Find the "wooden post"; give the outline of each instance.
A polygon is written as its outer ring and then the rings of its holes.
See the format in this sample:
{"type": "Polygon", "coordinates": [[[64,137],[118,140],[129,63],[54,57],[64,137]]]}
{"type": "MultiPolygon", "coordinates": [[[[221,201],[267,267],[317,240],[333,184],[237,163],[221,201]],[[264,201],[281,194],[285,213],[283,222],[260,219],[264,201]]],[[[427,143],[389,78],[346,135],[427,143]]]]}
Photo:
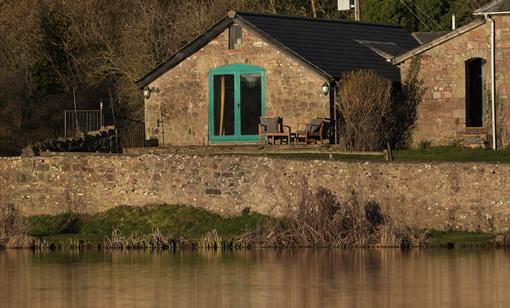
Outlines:
{"type": "Polygon", "coordinates": [[[355,0],[355,19],[356,21],[360,21],[361,19],[360,1],[361,0],[355,0]]]}
{"type": "MultiPolygon", "coordinates": [[[[108,91],[109,92],[109,96],[112,114],[112,118],[114,126],[115,138],[115,153],[117,153],[119,152],[118,141],[117,125],[115,115],[114,107],[113,103],[113,99],[110,88],[108,91]]],[[[110,147],[110,152],[112,152],[111,149],[110,147]]]]}
{"type": "Polygon", "coordinates": [[[385,151],[385,156],[387,156],[387,160],[389,161],[393,161],[394,159],[390,143],[388,141],[387,144],[387,149],[385,151]]]}
{"type": "Polygon", "coordinates": [[[226,76],[222,75],[221,80],[221,89],[220,106],[220,119],[219,132],[219,136],[223,136],[223,129],[224,115],[225,95],[225,77],[226,76]]]}
{"type": "Polygon", "coordinates": [[[79,124],[77,112],[76,94],[74,84],[73,86],[73,100],[74,104],[75,122],[75,137],[79,132],[80,134],[81,130],[79,124]]]}

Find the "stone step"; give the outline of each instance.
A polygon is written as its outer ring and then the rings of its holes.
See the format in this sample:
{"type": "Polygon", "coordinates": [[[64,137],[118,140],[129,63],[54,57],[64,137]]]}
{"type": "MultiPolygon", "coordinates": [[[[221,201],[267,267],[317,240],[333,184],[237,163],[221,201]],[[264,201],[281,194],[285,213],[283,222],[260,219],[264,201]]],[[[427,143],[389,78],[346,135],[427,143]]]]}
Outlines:
{"type": "Polygon", "coordinates": [[[465,128],[464,133],[466,135],[478,135],[482,134],[486,135],[487,133],[487,129],[485,128],[478,128],[474,127],[472,128],[465,128]]]}
{"type": "Polygon", "coordinates": [[[485,133],[483,134],[465,134],[462,138],[462,146],[473,148],[481,147],[485,147],[487,139],[487,135],[485,133]]]}

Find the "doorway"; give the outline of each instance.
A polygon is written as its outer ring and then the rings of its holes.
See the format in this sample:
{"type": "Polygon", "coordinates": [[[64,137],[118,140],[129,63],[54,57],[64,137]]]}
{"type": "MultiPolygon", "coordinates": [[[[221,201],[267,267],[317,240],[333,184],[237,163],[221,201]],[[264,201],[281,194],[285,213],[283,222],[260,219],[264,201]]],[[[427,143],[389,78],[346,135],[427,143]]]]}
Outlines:
{"type": "Polygon", "coordinates": [[[265,69],[256,66],[235,64],[212,69],[209,73],[209,140],[215,142],[250,142],[258,140],[258,126],[260,116],[265,115],[265,69]]]}
{"type": "Polygon", "coordinates": [[[480,58],[468,60],[465,65],[466,67],[466,127],[483,127],[484,103],[483,76],[483,67],[486,61],[480,58]]]}

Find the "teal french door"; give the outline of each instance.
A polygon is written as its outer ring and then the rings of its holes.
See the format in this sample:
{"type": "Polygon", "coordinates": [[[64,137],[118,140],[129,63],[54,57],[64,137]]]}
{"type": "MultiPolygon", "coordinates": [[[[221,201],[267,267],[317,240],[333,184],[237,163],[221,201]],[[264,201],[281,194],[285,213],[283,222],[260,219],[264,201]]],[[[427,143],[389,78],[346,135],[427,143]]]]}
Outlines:
{"type": "Polygon", "coordinates": [[[209,72],[209,140],[213,142],[249,142],[258,140],[258,126],[260,116],[265,115],[265,69],[255,66],[240,64],[219,67],[214,69],[209,72]]]}

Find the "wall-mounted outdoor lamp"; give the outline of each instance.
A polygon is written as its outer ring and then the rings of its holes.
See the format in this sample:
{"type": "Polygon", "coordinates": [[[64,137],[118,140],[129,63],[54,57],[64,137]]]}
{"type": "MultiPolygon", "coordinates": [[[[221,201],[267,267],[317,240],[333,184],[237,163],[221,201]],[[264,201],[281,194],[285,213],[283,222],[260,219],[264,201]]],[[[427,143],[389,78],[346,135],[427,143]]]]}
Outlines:
{"type": "Polygon", "coordinates": [[[145,87],[143,90],[143,94],[146,99],[148,99],[150,97],[151,91],[149,87],[145,87]]]}
{"type": "Polygon", "coordinates": [[[328,83],[326,81],[321,87],[322,91],[324,95],[328,95],[330,91],[330,88],[328,83]]]}
{"type": "Polygon", "coordinates": [[[148,99],[150,96],[152,92],[157,93],[159,92],[159,89],[153,88],[149,88],[147,85],[143,90],[143,94],[146,99],[148,99]]]}

